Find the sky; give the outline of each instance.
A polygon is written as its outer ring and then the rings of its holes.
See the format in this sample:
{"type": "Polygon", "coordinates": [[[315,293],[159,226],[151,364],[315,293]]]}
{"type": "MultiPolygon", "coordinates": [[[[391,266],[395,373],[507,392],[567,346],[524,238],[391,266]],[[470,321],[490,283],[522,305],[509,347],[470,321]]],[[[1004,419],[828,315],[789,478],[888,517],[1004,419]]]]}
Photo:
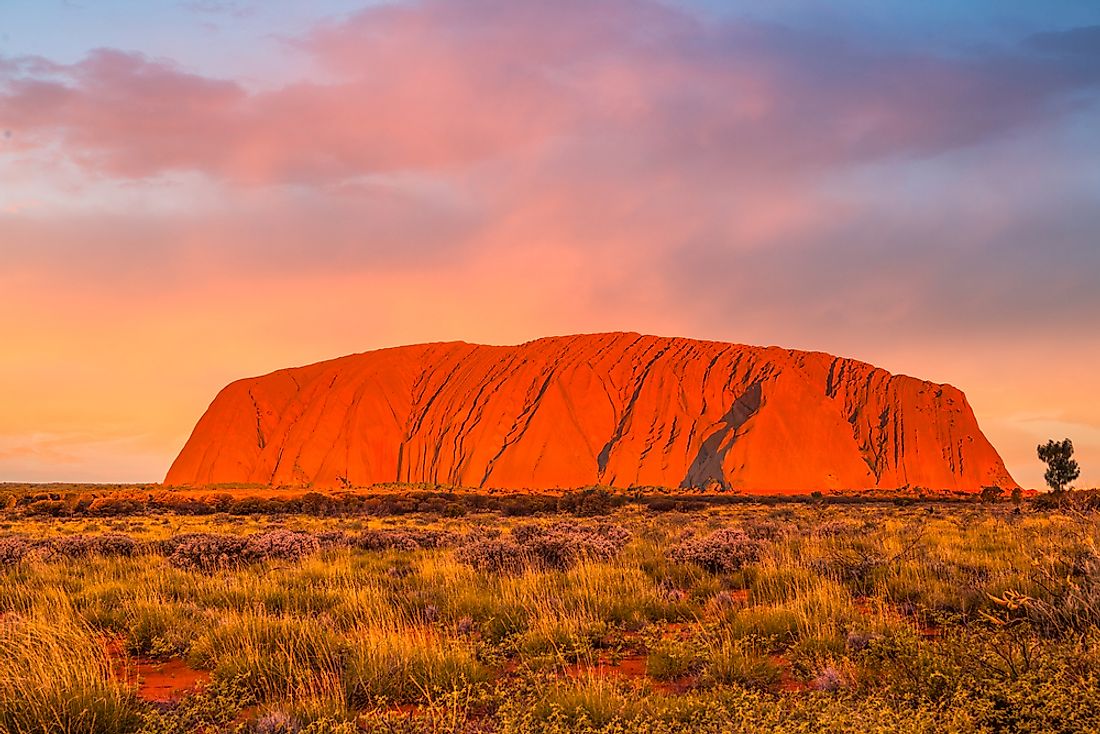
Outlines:
{"type": "Polygon", "coordinates": [[[1078,486],[1100,486],[1100,11],[1096,2],[1067,0],[670,2],[645,0],[429,0],[397,2],[200,0],[0,0],[0,481],[159,481],[217,390],[233,379],[385,346],[443,340],[509,344],[548,335],[621,330],[824,351],[964,389],[984,431],[1023,486],[1043,485],[1035,445],[1052,437],[1073,439],[1082,470],[1078,486]]]}

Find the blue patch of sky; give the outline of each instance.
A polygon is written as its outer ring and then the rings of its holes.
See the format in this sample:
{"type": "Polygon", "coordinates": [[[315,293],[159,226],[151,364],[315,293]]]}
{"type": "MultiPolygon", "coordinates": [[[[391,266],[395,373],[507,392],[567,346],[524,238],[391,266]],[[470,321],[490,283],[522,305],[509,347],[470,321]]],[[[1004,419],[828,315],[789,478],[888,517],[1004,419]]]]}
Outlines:
{"type": "MultiPolygon", "coordinates": [[[[211,76],[262,82],[300,73],[302,60],[280,39],[297,36],[321,22],[335,20],[375,3],[365,0],[214,0],[4,0],[0,5],[0,56],[38,55],[63,63],[74,63],[93,48],[106,47],[172,59],[188,70],[211,76]]],[[[1094,0],[988,0],[965,2],[954,0],[848,0],[842,3],[813,0],[672,0],[676,4],[715,21],[740,18],[857,40],[861,45],[920,49],[946,54],[1017,44],[1030,34],[1100,24],[1100,4],[1094,0]]]]}
{"type": "Polygon", "coordinates": [[[334,21],[371,4],[360,0],[317,0],[307,3],[291,0],[4,0],[0,5],[0,56],[15,57],[35,54],[65,65],[78,61],[95,48],[112,48],[173,61],[188,71],[218,78],[232,78],[260,85],[274,79],[285,79],[301,72],[302,61],[284,39],[296,37],[319,23],[334,21]]]}

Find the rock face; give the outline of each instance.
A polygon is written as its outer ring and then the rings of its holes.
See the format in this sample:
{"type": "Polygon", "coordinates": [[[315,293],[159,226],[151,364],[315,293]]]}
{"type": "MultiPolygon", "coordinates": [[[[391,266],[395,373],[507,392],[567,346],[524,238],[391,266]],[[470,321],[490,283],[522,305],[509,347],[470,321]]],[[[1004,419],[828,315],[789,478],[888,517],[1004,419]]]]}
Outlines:
{"type": "Polygon", "coordinates": [[[394,482],[424,482],[471,487],[518,489],[570,488],[591,485],[719,488],[761,494],[913,487],[974,492],[987,485],[1017,487],[979,427],[963,393],[953,387],[890,374],[866,363],[822,354],[703,341],[615,333],[546,338],[518,346],[487,346],[453,342],[383,349],[233,382],[218,394],[167,474],[166,484],[252,483],[328,487],[394,482]]]}

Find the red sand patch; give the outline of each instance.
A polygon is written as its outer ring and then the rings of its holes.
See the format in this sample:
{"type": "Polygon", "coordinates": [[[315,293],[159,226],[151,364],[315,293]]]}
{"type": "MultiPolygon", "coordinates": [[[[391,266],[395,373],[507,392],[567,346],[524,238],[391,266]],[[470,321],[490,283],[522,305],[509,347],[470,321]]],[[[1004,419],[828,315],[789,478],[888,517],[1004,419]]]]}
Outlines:
{"type": "Polygon", "coordinates": [[[131,658],[126,655],[119,640],[115,639],[104,639],[103,646],[112,663],[115,677],[134,687],[138,697],[148,702],[165,703],[178,701],[185,695],[206,685],[211,677],[211,672],[193,668],[180,658],[166,661],[156,661],[143,658],[131,658]]]}
{"type": "Polygon", "coordinates": [[[792,667],[789,660],[783,656],[778,655],[770,657],[772,661],[780,670],[780,679],[778,685],[778,691],[786,693],[799,693],[810,689],[811,685],[807,682],[796,678],[793,674],[792,667]]]}
{"type": "Polygon", "coordinates": [[[598,659],[594,664],[584,663],[577,663],[567,666],[563,671],[566,677],[573,678],[585,677],[592,675],[602,677],[645,678],[647,674],[647,664],[646,657],[640,655],[624,656],[616,662],[602,658],[598,659]]]}
{"type": "Polygon", "coordinates": [[[145,661],[133,661],[126,669],[126,680],[137,687],[137,695],[144,700],[154,702],[172,702],[177,701],[187,694],[204,686],[209,682],[211,675],[209,671],[198,670],[190,667],[184,661],[176,659],[163,662],[145,661]]]}
{"type": "Polygon", "coordinates": [[[743,606],[748,605],[750,597],[750,589],[744,588],[746,589],[732,589],[724,592],[724,598],[727,603],[741,605],[743,606]]]}

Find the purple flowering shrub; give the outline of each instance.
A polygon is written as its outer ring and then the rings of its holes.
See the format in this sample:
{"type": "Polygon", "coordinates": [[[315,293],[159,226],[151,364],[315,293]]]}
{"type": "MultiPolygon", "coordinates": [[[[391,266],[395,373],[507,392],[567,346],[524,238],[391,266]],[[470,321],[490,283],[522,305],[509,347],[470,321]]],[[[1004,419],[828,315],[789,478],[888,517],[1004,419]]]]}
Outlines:
{"type": "Polygon", "coordinates": [[[735,572],[759,560],[760,554],[760,544],[741,530],[734,528],[723,528],[702,537],[688,538],[668,552],[668,558],[675,563],[695,565],[715,573],[735,572]]]}
{"type": "Polygon", "coordinates": [[[235,567],[243,563],[244,552],[248,545],[248,540],[239,536],[223,535],[208,533],[192,533],[175,536],[163,544],[170,565],[184,570],[212,571],[235,567]]]}
{"type": "Polygon", "coordinates": [[[518,526],[512,529],[510,538],[478,538],[458,549],[456,559],[480,571],[495,572],[515,572],[529,567],[560,570],[571,568],[583,559],[606,560],[616,556],[630,540],[630,533],[620,526],[605,523],[594,526],[586,526],[567,523],[557,523],[549,525],[531,524],[518,526]]]}
{"type": "Polygon", "coordinates": [[[351,541],[354,546],[364,550],[373,551],[393,550],[410,551],[439,548],[454,544],[455,535],[447,531],[427,529],[401,528],[403,529],[369,529],[363,531],[351,541]]]}
{"type": "Polygon", "coordinates": [[[320,552],[320,542],[316,537],[307,532],[280,529],[248,536],[243,555],[246,560],[260,562],[268,560],[297,561],[320,552]]]}
{"type": "Polygon", "coordinates": [[[32,551],[34,546],[28,539],[16,536],[0,537],[0,567],[13,566],[21,562],[32,551]]]}

